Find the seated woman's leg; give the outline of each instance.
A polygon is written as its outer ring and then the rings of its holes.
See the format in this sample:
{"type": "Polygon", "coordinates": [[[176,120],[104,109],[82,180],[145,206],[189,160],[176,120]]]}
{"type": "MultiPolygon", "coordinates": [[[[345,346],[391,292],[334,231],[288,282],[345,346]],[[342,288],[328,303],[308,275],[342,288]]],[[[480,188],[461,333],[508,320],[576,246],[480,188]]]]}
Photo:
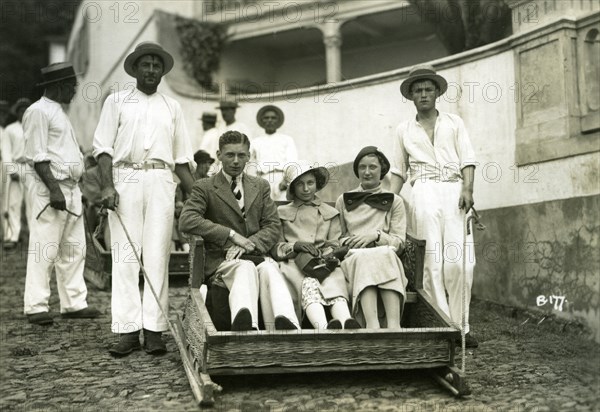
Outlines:
{"type": "Polygon", "coordinates": [[[387,328],[392,328],[399,329],[400,325],[402,302],[401,303],[402,297],[397,291],[391,290],[380,289],[382,299],[386,314],[387,328]]]}
{"type": "Polygon", "coordinates": [[[377,305],[378,295],[378,291],[377,287],[370,287],[364,288],[361,294],[359,303],[366,323],[366,328],[371,329],[379,329],[380,325],[378,317],[377,305]]]}
{"type": "Polygon", "coordinates": [[[339,297],[332,305],[331,310],[332,315],[333,319],[339,320],[341,325],[342,325],[343,329],[360,329],[361,326],[357,320],[353,318],[350,312],[349,307],[348,301],[339,297]]]}
{"type": "Polygon", "coordinates": [[[313,302],[308,305],[305,309],[306,314],[313,327],[316,329],[325,329],[327,325],[327,319],[325,311],[323,305],[317,302],[313,302]]]}

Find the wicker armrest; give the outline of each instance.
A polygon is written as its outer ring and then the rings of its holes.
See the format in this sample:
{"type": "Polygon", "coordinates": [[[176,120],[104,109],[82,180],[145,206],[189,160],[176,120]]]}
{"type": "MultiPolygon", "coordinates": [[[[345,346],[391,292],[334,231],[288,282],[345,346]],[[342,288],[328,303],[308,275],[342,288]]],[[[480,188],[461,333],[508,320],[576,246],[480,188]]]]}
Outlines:
{"type": "Polygon", "coordinates": [[[426,240],[417,239],[408,234],[407,233],[405,247],[400,257],[403,264],[406,276],[408,280],[408,289],[411,290],[423,289],[423,271],[426,240]]]}
{"type": "Polygon", "coordinates": [[[191,288],[199,288],[203,284],[205,279],[204,272],[205,252],[204,245],[204,241],[202,237],[198,235],[188,235],[190,239],[189,272],[189,284],[191,288]]]}

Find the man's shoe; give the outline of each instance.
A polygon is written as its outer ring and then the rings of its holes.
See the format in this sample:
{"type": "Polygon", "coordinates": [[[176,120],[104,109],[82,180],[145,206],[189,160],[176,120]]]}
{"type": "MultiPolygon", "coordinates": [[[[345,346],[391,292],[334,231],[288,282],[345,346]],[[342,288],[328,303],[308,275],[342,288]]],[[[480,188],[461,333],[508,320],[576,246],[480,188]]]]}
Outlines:
{"type": "MultiPolygon", "coordinates": [[[[478,341],[470,332],[465,335],[465,347],[468,348],[477,348],[478,346],[478,341]]],[[[460,338],[456,340],[456,342],[459,346],[461,344],[461,340],[460,338]]]]}
{"type": "Polygon", "coordinates": [[[298,329],[296,325],[290,321],[287,317],[279,315],[281,316],[275,316],[275,329],[278,330],[296,330],[298,329]]]}
{"type": "Polygon", "coordinates": [[[245,331],[252,330],[252,319],[250,311],[246,307],[239,310],[234,319],[231,326],[231,331],[245,331]]]}
{"type": "Polygon", "coordinates": [[[155,355],[162,355],[168,352],[165,344],[162,339],[162,332],[157,332],[144,329],[144,349],[148,354],[155,355]]]}
{"type": "Polygon", "coordinates": [[[329,321],[327,325],[327,329],[332,329],[330,330],[338,329],[342,329],[342,325],[339,319],[333,319],[329,321]]]}
{"type": "Polygon", "coordinates": [[[361,327],[361,325],[353,318],[348,318],[344,323],[344,329],[360,329],[361,327]]]}
{"type": "Polygon", "coordinates": [[[32,314],[27,314],[28,322],[32,324],[43,325],[48,325],[53,323],[53,319],[49,314],[48,312],[42,312],[38,313],[32,314]]]}
{"type": "Polygon", "coordinates": [[[139,338],[139,331],[130,333],[120,334],[119,342],[109,349],[110,354],[115,357],[122,357],[127,355],[131,353],[135,350],[141,349],[139,338]]]}
{"type": "Polygon", "coordinates": [[[77,311],[61,313],[61,317],[64,318],[69,319],[92,318],[96,318],[100,316],[102,314],[96,309],[88,307],[87,307],[85,308],[77,311]]]}

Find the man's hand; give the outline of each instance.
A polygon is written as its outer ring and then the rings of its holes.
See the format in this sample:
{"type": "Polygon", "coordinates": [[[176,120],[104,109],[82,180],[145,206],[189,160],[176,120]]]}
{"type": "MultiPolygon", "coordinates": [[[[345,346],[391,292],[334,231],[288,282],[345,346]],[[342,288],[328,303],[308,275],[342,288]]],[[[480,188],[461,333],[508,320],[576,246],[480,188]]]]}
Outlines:
{"type": "Polygon", "coordinates": [[[101,201],[103,206],[111,210],[115,210],[118,206],[119,200],[119,195],[115,188],[111,186],[104,188],[101,192],[101,201]]]}
{"type": "Polygon", "coordinates": [[[287,182],[284,180],[282,180],[279,184],[279,189],[280,191],[284,191],[287,190],[288,186],[287,182]]]}
{"type": "Polygon", "coordinates": [[[465,189],[463,189],[460,196],[458,205],[459,209],[464,209],[467,214],[474,204],[473,196],[472,191],[465,189]]]}
{"type": "Polygon", "coordinates": [[[372,234],[364,235],[356,235],[350,236],[345,244],[352,248],[366,248],[371,244],[376,242],[378,236],[376,232],[372,234]]]}
{"type": "Polygon", "coordinates": [[[225,259],[228,261],[237,259],[238,258],[244,253],[247,251],[242,247],[237,245],[234,245],[227,250],[225,259]]]}
{"type": "Polygon", "coordinates": [[[232,238],[231,236],[231,241],[237,246],[243,249],[246,253],[250,253],[254,251],[256,247],[254,243],[248,239],[241,235],[237,233],[235,233],[235,234],[232,238]]]}
{"type": "Polygon", "coordinates": [[[314,256],[318,256],[319,254],[319,250],[314,244],[307,242],[298,241],[294,243],[293,251],[297,253],[302,253],[300,252],[308,253],[314,256]]]}
{"type": "Polygon", "coordinates": [[[57,188],[55,189],[50,191],[50,206],[55,209],[63,211],[66,210],[66,201],[64,195],[60,189],[61,188],[57,188]]]}

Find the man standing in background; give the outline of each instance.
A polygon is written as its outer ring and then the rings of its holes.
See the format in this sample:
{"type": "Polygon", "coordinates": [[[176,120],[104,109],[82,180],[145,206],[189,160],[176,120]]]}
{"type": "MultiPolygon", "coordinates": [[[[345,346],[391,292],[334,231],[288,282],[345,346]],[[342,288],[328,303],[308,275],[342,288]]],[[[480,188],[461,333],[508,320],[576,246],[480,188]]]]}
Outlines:
{"type": "Polygon", "coordinates": [[[289,164],[298,161],[297,149],[293,138],[287,135],[277,132],[284,122],[284,115],[282,111],[279,107],[272,105],[266,105],[259,110],[256,118],[259,125],[265,129],[265,135],[256,138],[252,141],[251,150],[251,160],[256,168],[258,176],[264,178],[269,182],[271,189],[271,196],[273,200],[286,200],[287,182],[284,175],[284,171],[289,164]]]}
{"type": "MultiPolygon", "coordinates": [[[[219,136],[228,131],[237,131],[241,133],[246,135],[251,140],[250,128],[242,122],[236,120],[236,110],[240,107],[238,103],[233,101],[222,100],[217,108],[221,111],[222,117],[226,125],[220,129],[219,136]]],[[[209,152],[212,156],[214,153],[209,152]]]]}
{"type": "MultiPolygon", "coordinates": [[[[7,206],[3,240],[3,247],[8,250],[17,246],[21,229],[21,213],[24,199],[26,204],[26,208],[30,209],[30,201],[26,200],[27,191],[26,180],[31,173],[26,167],[27,165],[25,155],[25,143],[22,122],[23,115],[26,109],[31,105],[31,101],[26,98],[21,98],[11,107],[11,113],[16,117],[16,121],[12,123],[5,128],[2,143],[3,162],[5,166],[5,171],[7,175],[6,194],[6,202],[7,206]]],[[[27,219],[29,222],[30,216],[27,212],[27,219]]]]}
{"type": "Polygon", "coordinates": [[[61,105],[69,103],[75,94],[77,81],[72,64],[65,62],[52,64],[42,70],[44,95],[27,109],[23,117],[23,125],[25,141],[25,156],[38,175],[31,181],[31,219],[24,298],[24,312],[32,324],[52,324],[53,320],[49,313],[50,283],[51,273],[55,271],[62,318],[94,318],[100,316],[100,312],[87,306],[87,289],[84,281],[85,247],[86,243],[82,213],[82,197],[78,182],[83,172],[83,158],[71,124],[61,105]]]}

